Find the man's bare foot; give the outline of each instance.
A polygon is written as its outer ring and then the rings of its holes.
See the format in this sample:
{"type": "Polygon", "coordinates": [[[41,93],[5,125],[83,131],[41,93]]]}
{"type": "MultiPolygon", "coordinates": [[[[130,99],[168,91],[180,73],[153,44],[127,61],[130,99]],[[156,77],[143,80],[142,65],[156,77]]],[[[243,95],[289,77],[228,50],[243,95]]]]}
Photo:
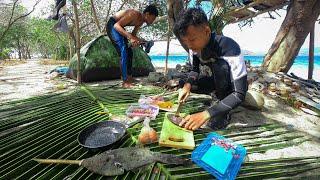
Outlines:
{"type": "Polygon", "coordinates": [[[131,83],[135,83],[139,81],[137,80],[131,76],[128,76],[128,77],[127,81],[131,83]]]}
{"type": "Polygon", "coordinates": [[[128,81],[123,81],[122,87],[127,88],[132,88],[134,85],[130,82],[127,80],[128,81]]]}

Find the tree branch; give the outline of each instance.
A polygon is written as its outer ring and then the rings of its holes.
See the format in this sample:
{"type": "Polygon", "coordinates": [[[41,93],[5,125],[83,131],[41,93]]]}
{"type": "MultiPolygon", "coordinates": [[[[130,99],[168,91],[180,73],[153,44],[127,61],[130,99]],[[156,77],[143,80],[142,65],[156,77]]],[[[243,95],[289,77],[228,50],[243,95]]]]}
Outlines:
{"type": "Polygon", "coordinates": [[[107,12],[106,18],[108,21],[110,14],[112,2],[112,0],[109,0],[109,6],[107,12]]]}
{"type": "Polygon", "coordinates": [[[34,11],[36,6],[41,0],[38,0],[33,6],[32,10],[29,12],[16,18],[12,21],[13,16],[15,8],[16,8],[16,3],[17,5],[18,0],[16,0],[13,5],[13,6],[10,19],[7,27],[0,37],[0,42],[2,41],[6,33],[8,32],[12,25],[20,19],[21,19],[29,15],[34,11]]]}
{"type": "Polygon", "coordinates": [[[92,11],[94,20],[96,24],[97,28],[100,34],[101,32],[100,25],[99,21],[97,17],[96,11],[93,0],[90,0],[91,4],[91,7],[92,11]]]}
{"type": "Polygon", "coordinates": [[[276,6],[260,11],[257,12],[251,15],[241,18],[228,22],[228,24],[236,23],[241,21],[255,17],[259,15],[270,11],[274,11],[283,7],[284,6],[289,4],[289,2],[285,2],[284,4],[279,4],[281,5],[276,6]]]}
{"type": "Polygon", "coordinates": [[[124,0],[119,9],[117,10],[120,11],[127,2],[127,0],[124,0]]]}

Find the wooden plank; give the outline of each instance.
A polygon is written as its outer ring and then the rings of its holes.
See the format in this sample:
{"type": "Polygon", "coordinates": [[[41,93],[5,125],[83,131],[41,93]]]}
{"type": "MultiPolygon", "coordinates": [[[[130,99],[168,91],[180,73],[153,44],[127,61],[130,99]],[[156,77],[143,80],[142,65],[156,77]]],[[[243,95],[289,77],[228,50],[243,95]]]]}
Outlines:
{"type": "Polygon", "coordinates": [[[177,148],[186,149],[190,149],[190,150],[194,149],[195,145],[194,137],[193,132],[182,128],[174,124],[168,119],[168,115],[171,114],[175,114],[173,113],[169,113],[167,112],[164,117],[163,125],[162,128],[160,136],[159,143],[160,146],[177,148]]]}

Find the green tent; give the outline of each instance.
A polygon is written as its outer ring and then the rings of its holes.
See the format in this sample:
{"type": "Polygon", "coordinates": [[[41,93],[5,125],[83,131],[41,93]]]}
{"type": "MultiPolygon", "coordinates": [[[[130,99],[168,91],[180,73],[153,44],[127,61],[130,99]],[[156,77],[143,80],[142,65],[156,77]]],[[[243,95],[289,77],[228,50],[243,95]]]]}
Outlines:
{"type": "MultiPolygon", "coordinates": [[[[120,58],[117,53],[113,45],[109,39],[106,35],[101,35],[91,41],[81,48],[80,53],[81,61],[80,59],[81,78],[83,82],[99,81],[104,80],[115,79],[120,78],[121,75],[119,66],[120,62],[120,58]]],[[[156,71],[152,64],[149,56],[140,48],[133,48],[133,76],[147,76],[149,72],[156,71]]],[[[77,58],[76,53],[72,58],[69,65],[69,70],[66,76],[71,78],[76,79],[77,75],[77,58]]]]}

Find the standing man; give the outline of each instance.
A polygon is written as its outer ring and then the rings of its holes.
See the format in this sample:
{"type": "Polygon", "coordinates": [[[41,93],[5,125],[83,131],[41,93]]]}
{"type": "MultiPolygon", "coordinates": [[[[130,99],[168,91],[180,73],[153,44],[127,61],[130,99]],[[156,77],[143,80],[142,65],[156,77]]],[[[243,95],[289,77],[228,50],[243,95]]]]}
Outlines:
{"type": "Polygon", "coordinates": [[[198,86],[198,90],[205,93],[210,93],[214,91],[216,96],[220,100],[218,104],[211,106],[207,110],[187,116],[187,117],[179,124],[187,129],[195,130],[202,126],[206,122],[209,127],[213,129],[218,129],[226,127],[230,120],[229,111],[233,109],[244,101],[247,90],[247,75],[245,63],[239,45],[231,38],[224,36],[217,35],[211,31],[206,15],[202,9],[196,8],[192,8],[182,11],[179,19],[174,26],[174,30],[181,40],[186,44],[188,48],[192,50],[193,64],[193,70],[191,71],[187,80],[179,84],[183,87],[179,94],[178,101],[185,101],[189,94],[192,86],[196,84],[198,86]],[[210,76],[199,77],[199,66],[200,64],[209,66],[213,74],[210,76]]]}
{"type": "Polygon", "coordinates": [[[128,41],[129,39],[132,47],[137,47],[142,41],[136,36],[138,31],[144,22],[148,25],[152,24],[157,16],[158,16],[158,12],[157,8],[153,5],[148,5],[142,13],[134,9],[122,10],[114,14],[108,21],[106,26],[108,35],[110,39],[115,47],[121,59],[120,67],[121,75],[123,82],[123,87],[131,87],[134,80],[132,76],[132,59],[133,55],[131,47],[128,46],[128,41]],[[128,32],[123,28],[127,26],[135,26],[131,33],[128,32]]]}

